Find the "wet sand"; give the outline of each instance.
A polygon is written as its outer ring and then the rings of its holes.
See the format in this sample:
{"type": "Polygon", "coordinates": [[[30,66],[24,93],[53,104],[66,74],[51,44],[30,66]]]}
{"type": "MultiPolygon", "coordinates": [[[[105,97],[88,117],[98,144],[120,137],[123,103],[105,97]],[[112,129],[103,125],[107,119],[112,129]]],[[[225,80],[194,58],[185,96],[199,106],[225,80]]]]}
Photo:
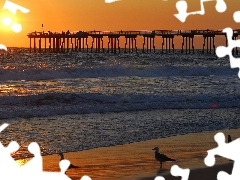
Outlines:
{"type": "MultiPolygon", "coordinates": [[[[233,163],[228,163],[224,164],[218,164],[215,166],[214,167],[191,169],[188,180],[212,180],[217,179],[217,175],[219,171],[224,171],[230,174],[231,174],[232,169],[233,167],[233,163]]],[[[164,175],[164,177],[167,180],[181,180],[181,177],[175,177],[170,174],[164,175]]],[[[153,177],[147,177],[141,178],[138,180],[154,180],[155,176],[153,177]]]]}
{"type": "MultiPolygon", "coordinates": [[[[218,170],[219,172],[222,168],[230,174],[232,167],[232,163],[227,159],[220,157],[216,157],[216,165],[210,168],[207,168],[204,163],[204,159],[207,154],[207,150],[217,147],[217,144],[214,140],[214,135],[218,132],[223,132],[227,140],[227,134],[231,135],[233,140],[240,137],[240,129],[233,129],[231,130],[226,130],[210,132],[195,133],[184,135],[180,135],[166,138],[162,138],[128,144],[109,147],[105,147],[82,151],[65,153],[65,159],[70,160],[73,165],[80,166],[80,168],[72,169],[68,169],[67,174],[70,178],[78,180],[84,175],[88,175],[94,180],[106,180],[110,179],[119,180],[125,180],[129,179],[138,180],[152,180],[157,176],[162,176],[166,178],[166,180],[180,180],[180,177],[174,177],[169,174],[171,166],[175,164],[180,166],[182,168],[189,168],[191,169],[189,180],[216,179],[218,170]],[[154,151],[151,149],[157,146],[160,148],[160,152],[165,154],[168,156],[177,160],[176,162],[167,162],[163,163],[163,167],[161,170],[159,163],[154,158],[154,151]]],[[[59,165],[58,165],[60,157],[56,155],[43,156],[43,165],[45,171],[59,171],[59,165]]]]}

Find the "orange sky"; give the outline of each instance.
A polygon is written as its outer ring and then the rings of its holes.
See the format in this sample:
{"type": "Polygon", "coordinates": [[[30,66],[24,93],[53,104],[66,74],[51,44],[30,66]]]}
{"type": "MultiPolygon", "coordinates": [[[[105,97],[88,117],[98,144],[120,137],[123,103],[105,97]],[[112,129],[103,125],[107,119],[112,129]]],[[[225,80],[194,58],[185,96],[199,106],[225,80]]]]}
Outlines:
{"type": "MultiPolygon", "coordinates": [[[[205,3],[205,8],[206,14],[203,16],[199,15],[189,16],[184,24],[182,23],[172,15],[178,12],[177,11],[175,5],[178,0],[170,0],[166,1],[158,0],[122,0],[118,2],[110,4],[105,4],[103,0],[35,0],[10,0],[13,2],[29,9],[30,9],[30,13],[26,14],[19,12],[16,15],[17,21],[21,22],[23,29],[21,33],[15,33],[3,27],[2,23],[0,26],[0,43],[4,44],[10,47],[29,47],[29,41],[26,35],[28,32],[37,31],[41,31],[41,25],[44,24],[44,30],[59,31],[64,31],[68,30],[73,31],[84,30],[142,30],[165,29],[222,29],[228,26],[240,29],[239,24],[235,23],[232,16],[235,11],[240,9],[240,0],[224,0],[227,4],[227,11],[221,14],[215,10],[215,6],[216,2],[209,2],[205,3]]],[[[189,6],[188,11],[196,11],[200,9],[200,0],[187,0],[189,6]]],[[[0,7],[3,7],[5,0],[0,0],[0,7]]]]}

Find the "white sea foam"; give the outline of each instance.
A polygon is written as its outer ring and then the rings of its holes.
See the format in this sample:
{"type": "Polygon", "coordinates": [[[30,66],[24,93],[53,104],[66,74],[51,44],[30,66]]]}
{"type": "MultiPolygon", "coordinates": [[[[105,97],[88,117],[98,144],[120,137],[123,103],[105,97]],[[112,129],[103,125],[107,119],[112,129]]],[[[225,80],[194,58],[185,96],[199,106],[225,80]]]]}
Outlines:
{"type": "Polygon", "coordinates": [[[109,67],[105,66],[101,67],[79,68],[60,68],[56,70],[42,69],[31,69],[22,71],[16,70],[4,69],[0,69],[0,75],[1,73],[0,80],[2,81],[13,80],[17,80],[36,81],[41,80],[64,79],[79,78],[112,77],[127,76],[150,77],[165,77],[174,76],[178,77],[185,76],[208,76],[213,75],[217,76],[228,75],[233,75],[237,72],[227,67],[222,67],[216,66],[206,67],[172,66],[167,66],[161,67],[163,66],[147,67],[126,67],[119,65],[109,67]]]}
{"type": "Polygon", "coordinates": [[[24,49],[10,49],[10,51],[2,56],[0,74],[0,109],[1,111],[0,118],[21,117],[29,117],[48,116],[66,114],[75,114],[109,112],[119,112],[151,109],[174,108],[209,108],[212,102],[217,102],[219,107],[235,107],[239,105],[238,100],[238,81],[235,70],[230,69],[226,59],[219,59],[213,55],[208,55],[196,54],[192,55],[174,54],[163,54],[159,53],[151,54],[96,54],[78,53],[56,54],[47,53],[37,54],[30,54],[24,49]]]}
{"type": "Polygon", "coordinates": [[[230,128],[239,128],[240,126],[239,110],[230,108],[222,109],[167,109],[147,111],[140,111],[116,113],[106,113],[82,114],[55,116],[28,118],[16,118],[3,121],[11,124],[8,128],[1,133],[0,141],[5,145],[9,144],[14,137],[21,146],[21,150],[13,154],[14,158],[27,157],[31,154],[26,149],[30,142],[35,141],[41,145],[41,150],[42,154],[52,154],[60,152],[65,152],[76,151],[95,148],[129,143],[170,136],[195,132],[218,130],[230,128]]]}

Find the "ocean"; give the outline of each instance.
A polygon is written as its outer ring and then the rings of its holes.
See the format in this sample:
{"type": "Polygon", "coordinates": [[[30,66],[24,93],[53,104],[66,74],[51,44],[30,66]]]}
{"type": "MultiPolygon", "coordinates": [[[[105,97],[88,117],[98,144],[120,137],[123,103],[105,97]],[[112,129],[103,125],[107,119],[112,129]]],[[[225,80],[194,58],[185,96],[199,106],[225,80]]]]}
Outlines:
{"type": "Polygon", "coordinates": [[[78,151],[101,147],[112,146],[123,144],[196,132],[220,130],[240,127],[240,80],[238,76],[238,69],[231,69],[228,57],[220,58],[213,54],[202,54],[200,50],[193,54],[181,54],[179,50],[171,54],[163,54],[159,52],[146,54],[140,53],[122,53],[118,54],[104,53],[83,53],[79,52],[59,53],[30,53],[28,48],[9,48],[8,52],[0,52],[0,122],[11,124],[0,135],[0,140],[5,147],[12,141],[17,141],[21,147],[17,152],[13,153],[13,157],[17,159],[31,156],[27,149],[30,142],[37,142],[41,148],[42,155],[54,154],[60,152],[67,152],[78,151]]]}

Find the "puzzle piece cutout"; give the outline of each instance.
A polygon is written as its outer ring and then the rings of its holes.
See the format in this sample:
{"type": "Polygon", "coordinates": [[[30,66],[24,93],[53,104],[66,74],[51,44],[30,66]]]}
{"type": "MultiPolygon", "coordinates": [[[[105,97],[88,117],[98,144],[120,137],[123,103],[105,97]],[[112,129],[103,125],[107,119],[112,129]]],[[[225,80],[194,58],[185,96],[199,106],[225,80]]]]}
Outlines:
{"type": "MultiPolygon", "coordinates": [[[[4,147],[0,142],[0,160],[1,158],[0,166],[1,176],[5,177],[13,175],[12,171],[13,172],[19,173],[19,167],[18,165],[11,156],[11,154],[19,149],[19,144],[18,146],[17,142],[13,141],[6,147],[4,147]]],[[[0,126],[0,132],[1,132],[10,124],[6,124],[6,123],[0,126]]]]}
{"type": "Polygon", "coordinates": [[[155,180],[165,180],[165,178],[161,176],[158,176],[153,179],[155,180]]]}
{"type": "MultiPolygon", "coordinates": [[[[188,180],[190,172],[190,169],[183,169],[178,166],[178,165],[174,165],[172,166],[170,171],[172,175],[176,177],[180,176],[183,178],[180,180],[188,180]]],[[[157,176],[154,180],[165,180],[165,178],[161,176],[157,176]]]]}
{"type": "Polygon", "coordinates": [[[93,180],[88,176],[84,175],[80,180],[93,180]]]}
{"type": "Polygon", "coordinates": [[[26,13],[30,12],[30,10],[26,8],[14,3],[9,1],[10,0],[6,0],[5,5],[4,3],[3,9],[5,9],[9,11],[14,14],[16,14],[17,10],[21,11],[21,12],[26,14],[26,13]]]}
{"type": "Polygon", "coordinates": [[[200,0],[200,4],[201,8],[200,11],[191,12],[187,12],[187,10],[188,6],[186,1],[184,0],[179,0],[176,4],[176,9],[178,10],[178,14],[174,14],[175,17],[178,18],[181,22],[185,22],[187,17],[190,15],[194,15],[197,14],[201,15],[205,14],[204,3],[204,2],[215,1],[216,1],[216,4],[215,9],[220,13],[225,12],[227,8],[226,4],[224,0],[200,0]]]}
{"type": "MultiPolygon", "coordinates": [[[[13,14],[15,15],[18,9],[21,12],[26,14],[26,13],[30,12],[30,10],[17,4],[13,3],[8,0],[6,0],[6,1],[2,9],[3,10],[7,10],[13,14]]],[[[14,22],[9,18],[5,18],[2,20],[6,22],[4,23],[6,26],[10,26],[11,24],[11,29],[16,33],[20,32],[22,29],[22,28],[21,24],[14,22]]]]}
{"type": "Polygon", "coordinates": [[[113,3],[121,0],[105,0],[105,3],[113,3]]]}
{"type": "MultiPolygon", "coordinates": [[[[27,14],[30,10],[26,8],[12,2],[8,0],[6,0],[6,1],[2,9],[3,10],[7,10],[13,14],[15,15],[17,11],[18,10],[23,13],[27,14]]],[[[2,21],[5,26],[11,26],[11,30],[16,33],[19,33],[22,29],[22,25],[20,23],[12,22],[12,21],[9,17],[5,17],[2,21]]],[[[6,51],[7,51],[7,47],[3,44],[0,44],[0,49],[2,49],[6,51]]]]}
{"type": "Polygon", "coordinates": [[[233,18],[236,23],[239,23],[240,21],[240,11],[236,11],[235,13],[234,11],[233,18]]]}
{"type": "MultiPolygon", "coordinates": [[[[54,179],[63,180],[71,180],[65,173],[69,166],[70,166],[70,162],[67,160],[62,160],[59,162],[60,172],[44,172],[43,169],[42,158],[39,145],[35,142],[30,143],[28,147],[29,152],[33,154],[34,156],[33,158],[24,165],[23,166],[19,166],[11,156],[11,154],[19,149],[19,146],[17,142],[13,141],[6,147],[4,147],[1,142],[0,145],[0,160],[1,158],[0,165],[0,179],[21,179],[30,180],[34,179],[41,180],[50,180],[54,179]]],[[[0,128],[0,132],[4,130],[9,124],[4,123],[6,124],[1,125],[0,128]]],[[[90,177],[85,175],[80,179],[83,180],[91,180],[91,178],[90,177]]]]}
{"type": "MultiPolygon", "coordinates": [[[[233,48],[238,47],[240,47],[240,40],[234,40],[232,39],[233,35],[233,30],[230,28],[226,28],[222,31],[226,33],[228,42],[228,46],[227,47],[223,46],[220,46],[216,48],[216,55],[220,58],[224,57],[224,56],[228,55],[230,60],[230,67],[233,68],[240,68],[240,63],[239,58],[237,58],[233,57],[233,56],[232,52],[233,48]]],[[[240,70],[238,73],[238,77],[240,78],[240,70]]]]}
{"type": "Polygon", "coordinates": [[[221,133],[217,133],[214,137],[215,141],[218,143],[218,147],[207,151],[208,154],[204,160],[204,163],[208,166],[213,166],[215,163],[215,156],[218,155],[234,161],[233,169],[232,170],[232,174],[230,175],[227,173],[223,171],[220,171],[217,176],[217,179],[220,180],[238,180],[240,176],[240,170],[239,172],[240,166],[240,155],[239,151],[240,145],[240,138],[237,139],[229,143],[226,143],[224,134],[220,132],[221,133]]]}
{"type": "Polygon", "coordinates": [[[183,169],[181,168],[177,165],[173,165],[171,168],[171,173],[172,175],[178,177],[176,176],[180,176],[183,178],[180,180],[188,180],[190,172],[190,169],[183,169]]]}

